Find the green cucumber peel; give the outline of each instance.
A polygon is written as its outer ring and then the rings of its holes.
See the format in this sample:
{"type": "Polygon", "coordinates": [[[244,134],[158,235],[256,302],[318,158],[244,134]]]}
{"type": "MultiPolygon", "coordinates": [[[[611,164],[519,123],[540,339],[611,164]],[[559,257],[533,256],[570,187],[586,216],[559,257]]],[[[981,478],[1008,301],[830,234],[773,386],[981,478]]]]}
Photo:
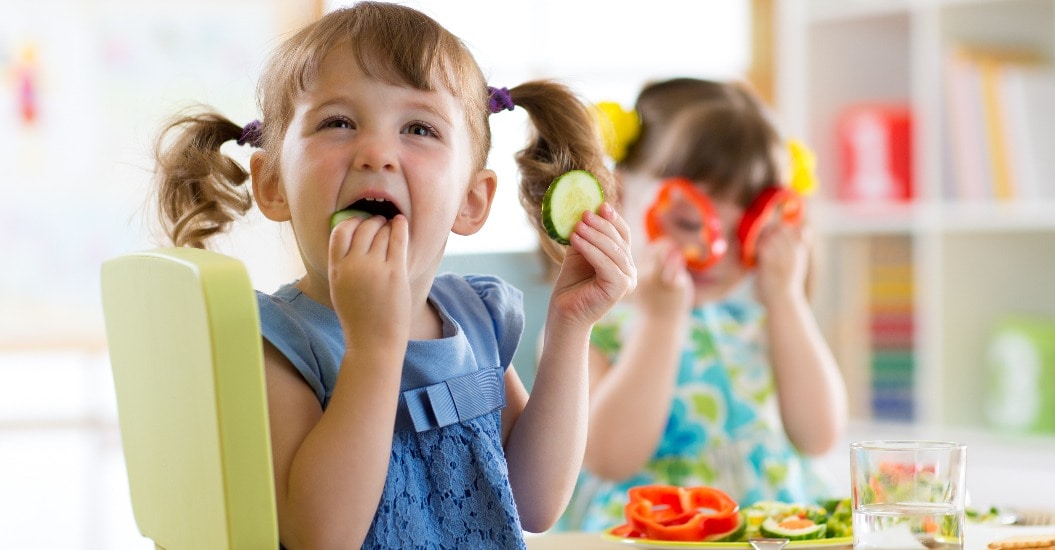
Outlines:
{"type": "Polygon", "coordinates": [[[330,220],[331,230],[335,228],[339,223],[353,217],[356,217],[364,220],[372,217],[372,214],[361,210],[350,208],[345,208],[332,214],[330,220]]]}

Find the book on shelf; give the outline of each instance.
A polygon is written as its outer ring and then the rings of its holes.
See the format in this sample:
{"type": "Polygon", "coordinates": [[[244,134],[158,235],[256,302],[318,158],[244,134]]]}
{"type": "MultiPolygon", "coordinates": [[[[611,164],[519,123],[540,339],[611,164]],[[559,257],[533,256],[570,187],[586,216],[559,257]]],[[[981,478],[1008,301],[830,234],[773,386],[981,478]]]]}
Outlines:
{"type": "Polygon", "coordinates": [[[1047,60],[1033,51],[961,44],[950,48],[946,56],[944,69],[947,143],[954,182],[946,186],[958,200],[992,199],[1000,201],[1029,200],[1055,197],[1055,161],[1045,149],[1055,136],[1055,71],[1047,60]]]}
{"type": "Polygon", "coordinates": [[[911,309],[907,309],[904,313],[897,314],[885,313],[873,313],[870,323],[870,327],[873,349],[877,351],[896,351],[913,350],[915,325],[911,309]]]}
{"type": "Polygon", "coordinates": [[[879,201],[911,201],[915,194],[913,178],[912,153],[913,116],[909,105],[900,103],[863,103],[847,107],[839,116],[837,124],[839,147],[838,157],[840,174],[836,187],[836,195],[840,200],[872,202],[879,201]]]}
{"type": "Polygon", "coordinates": [[[1010,172],[1018,187],[1020,197],[1024,199],[1055,199],[1055,156],[1051,147],[1055,142],[1055,71],[1048,67],[1033,65],[1004,67],[1001,82],[1008,130],[1007,134],[1010,172]]]}
{"type": "Polygon", "coordinates": [[[913,272],[911,241],[901,238],[884,238],[873,241],[869,253],[869,280],[868,285],[869,311],[868,326],[870,345],[870,377],[871,413],[873,418],[883,420],[911,420],[915,413],[914,399],[915,375],[915,322],[913,272]]]}
{"type": "Polygon", "coordinates": [[[947,130],[952,162],[954,184],[949,187],[955,191],[957,198],[972,200],[984,199],[990,196],[987,175],[989,171],[987,149],[984,139],[980,77],[976,66],[965,52],[958,48],[950,51],[945,62],[945,79],[947,130]]]}
{"type": "Polygon", "coordinates": [[[1015,198],[1017,182],[1012,181],[1009,162],[1007,117],[1005,111],[1005,101],[1002,95],[1003,89],[1001,82],[1002,76],[1002,61],[993,56],[982,56],[977,61],[981,85],[984,125],[986,137],[985,143],[989,158],[989,177],[992,184],[993,194],[996,199],[1003,201],[1015,198]]]}

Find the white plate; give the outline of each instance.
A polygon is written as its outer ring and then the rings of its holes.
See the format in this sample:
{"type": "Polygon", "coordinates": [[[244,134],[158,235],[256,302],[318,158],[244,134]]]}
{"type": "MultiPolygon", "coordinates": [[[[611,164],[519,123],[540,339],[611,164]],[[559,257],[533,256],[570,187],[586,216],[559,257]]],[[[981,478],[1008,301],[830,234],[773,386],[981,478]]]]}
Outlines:
{"type": "MultiPolygon", "coordinates": [[[[697,549],[754,550],[749,542],[691,542],[669,541],[617,536],[611,533],[616,527],[607,530],[600,535],[607,541],[620,543],[634,548],[653,549],[674,549],[678,550],[697,549]]],[[[840,537],[823,539],[798,541],[790,541],[783,549],[788,550],[798,550],[817,549],[834,550],[838,548],[852,548],[853,537],[840,537]]]]}

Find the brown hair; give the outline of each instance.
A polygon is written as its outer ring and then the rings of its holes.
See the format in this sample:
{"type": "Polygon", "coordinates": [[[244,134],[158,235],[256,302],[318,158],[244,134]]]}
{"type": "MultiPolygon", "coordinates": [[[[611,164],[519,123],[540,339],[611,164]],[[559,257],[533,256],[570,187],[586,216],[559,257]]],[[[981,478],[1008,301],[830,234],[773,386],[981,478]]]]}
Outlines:
{"type": "MultiPolygon", "coordinates": [[[[687,78],[675,78],[646,85],[639,94],[635,107],[641,122],[641,131],[638,138],[628,148],[626,157],[617,165],[617,169],[648,174],[656,178],[684,177],[693,181],[706,183],[708,194],[733,199],[746,208],[764,187],[787,184],[781,178],[781,159],[786,148],[766,106],[746,84],[687,78]]],[[[805,287],[807,298],[814,294],[816,253],[811,245],[805,287]]]]}
{"type": "Polygon", "coordinates": [[[541,250],[557,264],[562,263],[566,249],[548,236],[542,224],[541,211],[544,196],[551,182],[560,175],[574,169],[583,169],[591,172],[602,186],[606,200],[613,203],[616,199],[616,189],[613,176],[605,164],[604,148],[599,129],[587,106],[564,86],[553,82],[536,81],[523,84],[510,90],[510,94],[515,104],[527,111],[536,130],[526,147],[516,155],[521,178],[520,201],[539,235],[541,250]]]}
{"type": "Polygon", "coordinates": [[[641,120],[641,132],[618,167],[630,172],[643,172],[658,178],[685,177],[694,181],[706,182],[710,193],[717,196],[729,196],[746,206],[762,187],[780,184],[782,140],[764,105],[748,88],[738,83],[685,78],[677,78],[647,85],[639,94],[635,108],[641,120]]]}
{"type": "MultiPolygon", "coordinates": [[[[365,74],[385,82],[430,91],[441,85],[464,102],[467,123],[473,144],[474,169],[485,168],[491,145],[487,83],[481,70],[464,43],[431,18],[409,7],[381,2],[363,2],[334,11],[307,26],[282,43],[266,64],[256,91],[263,122],[259,147],[277,152],[293,115],[295,100],[317,76],[324,57],[339,48],[350,48],[365,74]]],[[[251,193],[243,186],[249,175],[237,162],[220,151],[221,144],[241,137],[242,127],[204,106],[194,111],[176,115],[162,130],[156,145],[159,211],[167,234],[174,245],[204,247],[209,238],[226,230],[231,222],[251,208],[251,193]]],[[[509,90],[514,101],[528,112],[536,130],[527,147],[516,156],[522,173],[521,188],[524,206],[536,222],[545,188],[555,176],[573,168],[591,169],[610,191],[613,180],[603,165],[602,148],[588,111],[568,89],[554,82],[526,83],[509,90]]],[[[279,156],[268,155],[263,171],[277,171],[279,156]]]]}

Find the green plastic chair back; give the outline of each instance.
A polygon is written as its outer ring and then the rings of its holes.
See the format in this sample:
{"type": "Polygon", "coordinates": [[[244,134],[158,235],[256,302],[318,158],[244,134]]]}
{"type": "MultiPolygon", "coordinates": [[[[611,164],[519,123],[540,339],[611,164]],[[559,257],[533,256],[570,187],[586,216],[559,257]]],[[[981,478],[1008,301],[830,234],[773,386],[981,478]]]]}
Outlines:
{"type": "Polygon", "coordinates": [[[187,248],[169,248],[124,255],[104,262],[101,275],[104,316],[117,399],[119,423],[135,519],[141,533],[164,550],[237,549],[275,549],[279,548],[266,394],[257,303],[244,266],[237,260],[217,253],[187,248]]]}

